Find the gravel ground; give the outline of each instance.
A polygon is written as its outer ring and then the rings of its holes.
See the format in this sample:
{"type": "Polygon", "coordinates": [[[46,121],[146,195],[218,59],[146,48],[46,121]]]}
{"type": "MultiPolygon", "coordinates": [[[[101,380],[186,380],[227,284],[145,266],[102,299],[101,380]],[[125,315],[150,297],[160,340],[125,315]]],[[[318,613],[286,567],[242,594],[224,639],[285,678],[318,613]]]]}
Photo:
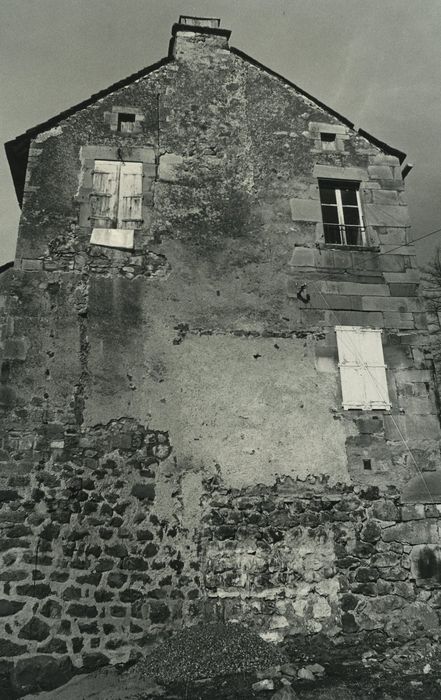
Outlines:
{"type": "Polygon", "coordinates": [[[195,680],[268,668],[275,665],[284,663],[286,659],[281,651],[241,625],[232,623],[214,623],[197,625],[186,628],[177,633],[169,640],[161,644],[142,663],[142,672],[147,677],[153,677],[159,682],[170,684],[176,681],[195,680]]]}

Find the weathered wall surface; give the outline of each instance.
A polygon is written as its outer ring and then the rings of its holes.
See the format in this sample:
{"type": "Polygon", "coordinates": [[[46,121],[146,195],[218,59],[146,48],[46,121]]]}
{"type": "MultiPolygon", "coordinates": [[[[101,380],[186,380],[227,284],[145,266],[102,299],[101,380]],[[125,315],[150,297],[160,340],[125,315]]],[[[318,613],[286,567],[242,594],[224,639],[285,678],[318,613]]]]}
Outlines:
{"type": "Polygon", "coordinates": [[[405,620],[422,619],[422,635],[438,629],[438,512],[418,471],[430,474],[432,494],[439,480],[439,429],[431,361],[414,257],[405,247],[408,222],[399,162],[294,89],[228,49],[225,37],[190,33],[176,36],[176,59],[81,110],[32,139],[15,269],[2,276],[2,353],[0,399],[3,421],[0,467],[1,574],[0,631],[4,681],[25,690],[38,670],[51,663],[64,678],[72,668],[122,661],[179,625],[209,615],[244,618],[270,639],[322,633],[333,639],[381,628],[389,639],[405,640],[415,632],[405,620]],[[144,160],[144,226],[136,232],[134,252],[89,246],[91,227],[87,217],[88,179],[94,158],[144,160]],[[342,411],[335,324],[382,327],[392,411],[342,411]],[[317,177],[359,179],[369,245],[365,249],[335,248],[324,243],[317,177]],[[116,106],[144,116],[134,134],[117,133],[109,127],[116,106]],[[338,151],[323,152],[318,134],[327,126],[338,132],[338,151]],[[298,300],[298,287],[307,281],[310,301],[298,300]]]}

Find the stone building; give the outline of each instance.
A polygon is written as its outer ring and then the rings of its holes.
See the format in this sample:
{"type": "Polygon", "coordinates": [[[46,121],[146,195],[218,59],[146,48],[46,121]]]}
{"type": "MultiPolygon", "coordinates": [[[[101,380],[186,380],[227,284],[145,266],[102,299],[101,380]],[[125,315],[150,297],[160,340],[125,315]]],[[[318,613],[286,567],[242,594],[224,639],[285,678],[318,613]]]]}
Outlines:
{"type": "Polygon", "coordinates": [[[216,20],[181,17],[173,29],[168,57],[23,134],[5,146],[22,212],[15,264],[1,274],[1,295],[0,606],[0,644],[2,681],[23,692],[54,672],[60,682],[77,668],[124,662],[176,628],[202,620],[240,620],[271,641],[320,639],[361,649],[375,638],[377,645],[430,639],[439,633],[440,581],[439,517],[441,510],[440,433],[427,332],[414,251],[408,243],[409,223],[403,179],[404,154],[365,132],[287,80],[229,45],[229,33],[216,20]]]}

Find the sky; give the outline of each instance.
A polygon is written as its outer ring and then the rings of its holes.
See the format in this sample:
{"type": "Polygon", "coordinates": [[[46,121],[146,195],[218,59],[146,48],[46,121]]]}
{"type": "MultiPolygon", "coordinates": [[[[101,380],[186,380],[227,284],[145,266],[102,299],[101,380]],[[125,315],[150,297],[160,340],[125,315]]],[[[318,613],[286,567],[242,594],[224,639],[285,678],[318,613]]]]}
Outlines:
{"type": "MultiPolygon", "coordinates": [[[[167,54],[172,25],[181,14],[220,17],[222,27],[233,30],[229,43],[287,78],[379,139],[407,153],[414,168],[406,180],[414,239],[441,227],[441,100],[440,79],[441,57],[441,0],[266,0],[72,0],[0,0],[0,135],[3,143],[117,81],[157,61],[167,54]]],[[[6,158],[3,150],[0,155],[0,264],[14,258],[19,211],[6,158]]],[[[418,257],[423,264],[430,260],[441,241],[441,232],[416,245],[418,257]]]]}

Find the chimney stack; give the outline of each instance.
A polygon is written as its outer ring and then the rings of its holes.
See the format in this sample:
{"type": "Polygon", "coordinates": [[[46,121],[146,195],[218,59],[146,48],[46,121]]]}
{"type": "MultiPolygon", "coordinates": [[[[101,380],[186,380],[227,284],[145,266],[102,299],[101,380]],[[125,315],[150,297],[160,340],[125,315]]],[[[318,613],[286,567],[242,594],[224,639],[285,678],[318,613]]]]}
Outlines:
{"type": "Polygon", "coordinates": [[[207,50],[209,51],[220,49],[229,50],[228,40],[232,31],[220,28],[220,19],[208,17],[199,17],[180,15],[178,23],[173,25],[170,53],[176,58],[180,59],[195,57],[195,51],[207,50]]]}

